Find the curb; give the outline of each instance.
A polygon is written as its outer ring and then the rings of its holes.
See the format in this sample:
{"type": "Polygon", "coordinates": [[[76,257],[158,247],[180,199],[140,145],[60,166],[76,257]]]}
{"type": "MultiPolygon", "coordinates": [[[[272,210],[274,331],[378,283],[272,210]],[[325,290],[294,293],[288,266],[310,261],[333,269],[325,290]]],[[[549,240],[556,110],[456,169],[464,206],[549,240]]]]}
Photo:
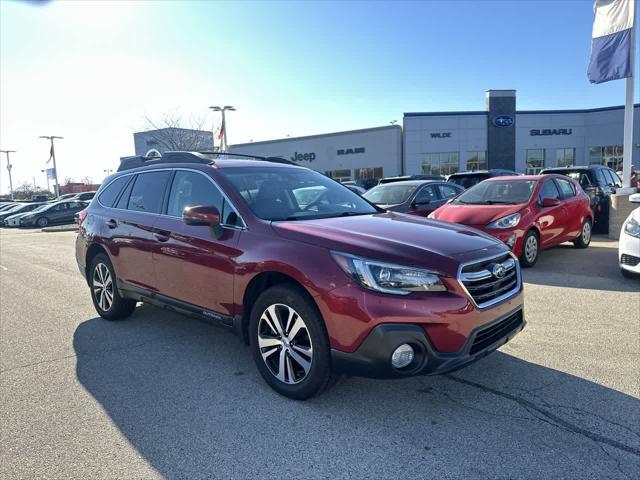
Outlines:
{"type": "Polygon", "coordinates": [[[76,231],[78,230],[78,226],[74,224],[72,225],[66,225],[50,227],[46,227],[41,229],[42,232],[63,232],[76,231]]]}

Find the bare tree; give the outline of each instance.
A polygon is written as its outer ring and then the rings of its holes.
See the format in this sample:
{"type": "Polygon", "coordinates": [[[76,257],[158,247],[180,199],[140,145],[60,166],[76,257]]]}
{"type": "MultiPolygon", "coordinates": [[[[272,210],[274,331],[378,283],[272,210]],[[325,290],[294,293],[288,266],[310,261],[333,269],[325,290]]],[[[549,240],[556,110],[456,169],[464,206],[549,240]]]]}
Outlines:
{"type": "Polygon", "coordinates": [[[166,150],[183,151],[200,151],[211,149],[213,137],[208,132],[204,133],[205,117],[198,117],[191,115],[186,121],[180,113],[166,113],[158,120],[151,119],[149,116],[145,116],[147,135],[154,140],[166,150]]]}
{"type": "Polygon", "coordinates": [[[71,183],[75,183],[75,179],[69,176],[66,176],[63,181],[63,185],[67,185],[71,183]]]}
{"type": "Polygon", "coordinates": [[[93,184],[93,178],[89,176],[85,176],[81,178],[80,182],[88,185],[93,184]]]}
{"type": "Polygon", "coordinates": [[[14,190],[14,196],[16,200],[30,200],[33,195],[51,195],[51,192],[45,189],[39,187],[35,187],[32,183],[28,182],[24,182],[14,190]]]}

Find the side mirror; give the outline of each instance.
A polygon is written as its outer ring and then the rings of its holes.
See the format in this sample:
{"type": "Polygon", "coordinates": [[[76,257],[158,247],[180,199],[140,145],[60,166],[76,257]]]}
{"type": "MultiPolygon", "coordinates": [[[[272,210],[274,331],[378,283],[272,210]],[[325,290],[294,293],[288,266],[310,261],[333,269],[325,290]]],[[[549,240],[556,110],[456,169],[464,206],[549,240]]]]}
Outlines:
{"type": "Polygon", "coordinates": [[[560,204],[560,200],[556,198],[543,198],[541,206],[544,208],[556,206],[560,204]]]}
{"type": "Polygon", "coordinates": [[[629,201],[632,203],[640,203],[640,193],[636,193],[629,196],[629,201]]]}
{"type": "Polygon", "coordinates": [[[220,223],[220,214],[217,208],[212,206],[192,206],[184,209],[183,214],[183,222],[188,225],[201,226],[208,226],[217,227],[220,223]]]}

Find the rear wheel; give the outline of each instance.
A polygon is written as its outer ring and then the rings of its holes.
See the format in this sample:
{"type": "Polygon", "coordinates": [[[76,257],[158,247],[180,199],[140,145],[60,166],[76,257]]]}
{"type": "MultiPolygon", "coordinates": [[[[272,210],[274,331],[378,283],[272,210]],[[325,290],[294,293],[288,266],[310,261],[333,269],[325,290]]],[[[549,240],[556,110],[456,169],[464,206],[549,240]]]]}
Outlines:
{"type": "Polygon", "coordinates": [[[92,259],[89,271],[89,282],[91,290],[91,295],[94,306],[99,315],[103,318],[109,320],[115,320],[124,318],[130,316],[133,312],[136,306],[136,301],[128,299],[122,298],[119,293],[116,284],[116,276],[112,265],[108,257],[101,252],[92,259]]]}
{"type": "Polygon", "coordinates": [[[592,233],[592,225],[590,219],[586,218],[583,223],[582,229],[580,235],[573,242],[575,247],[580,248],[587,248],[590,244],[592,233]]]}
{"type": "Polygon", "coordinates": [[[36,224],[40,227],[46,227],[49,223],[49,219],[46,217],[42,217],[37,219],[36,224]]]}
{"type": "Polygon", "coordinates": [[[520,258],[520,264],[524,267],[532,267],[536,262],[538,258],[539,252],[539,238],[537,234],[534,230],[528,231],[523,240],[523,250],[522,254],[520,258]]]}
{"type": "Polygon", "coordinates": [[[332,373],[329,344],[323,320],[314,304],[300,288],[294,285],[278,285],[267,290],[260,295],[253,307],[250,318],[250,344],[255,363],[264,380],[277,392],[290,398],[302,400],[319,394],[329,386],[334,378],[332,373]]]}

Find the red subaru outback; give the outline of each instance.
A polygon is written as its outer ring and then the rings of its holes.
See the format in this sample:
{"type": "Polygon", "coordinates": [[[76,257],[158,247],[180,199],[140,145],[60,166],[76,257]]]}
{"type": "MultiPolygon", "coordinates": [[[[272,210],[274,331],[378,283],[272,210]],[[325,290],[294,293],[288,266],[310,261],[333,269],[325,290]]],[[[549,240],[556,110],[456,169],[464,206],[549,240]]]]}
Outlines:
{"type": "Polygon", "coordinates": [[[138,301],[158,304],[177,311],[213,319],[234,329],[249,345],[259,371],[271,388],[288,397],[303,399],[322,392],[339,373],[384,378],[443,373],[463,367],[505,344],[525,326],[519,262],[502,242],[474,229],[379,209],[345,187],[316,172],[279,159],[182,152],[171,152],[152,162],[111,175],[79,219],[76,255],[80,271],[85,275],[96,310],[104,319],[113,320],[131,316],[138,301]]]}

